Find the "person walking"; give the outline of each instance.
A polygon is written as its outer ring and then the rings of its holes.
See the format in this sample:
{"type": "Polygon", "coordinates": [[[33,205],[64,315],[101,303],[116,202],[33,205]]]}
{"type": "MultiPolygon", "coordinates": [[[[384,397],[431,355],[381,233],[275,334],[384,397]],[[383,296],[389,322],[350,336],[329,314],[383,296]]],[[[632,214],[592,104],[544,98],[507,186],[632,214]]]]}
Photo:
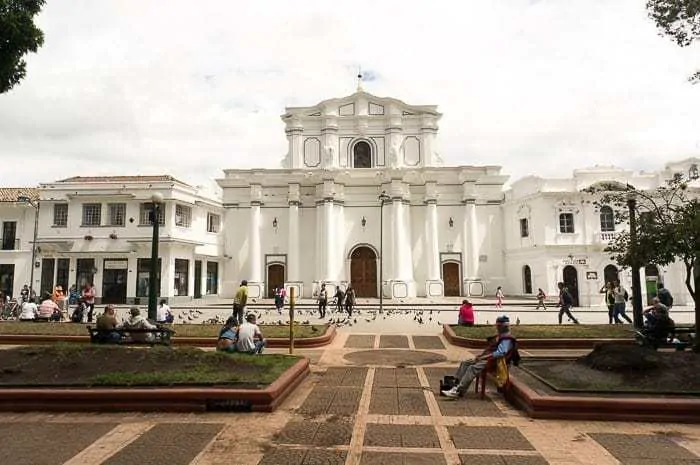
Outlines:
{"type": "Polygon", "coordinates": [[[348,315],[350,317],[352,316],[354,305],[355,307],[356,296],[355,292],[351,285],[349,285],[345,293],[345,308],[348,315]]]}
{"type": "Polygon", "coordinates": [[[538,302],[536,307],[535,310],[538,310],[541,306],[543,310],[546,310],[545,299],[546,299],[546,295],[542,288],[538,288],[538,292],[536,296],[538,302]]]}
{"type": "Polygon", "coordinates": [[[340,313],[343,311],[345,297],[345,293],[342,290],[339,285],[336,285],[335,290],[334,298],[335,308],[335,312],[340,313]]]}
{"type": "Polygon", "coordinates": [[[605,293],[605,302],[608,309],[609,324],[614,324],[614,308],[615,304],[614,289],[613,283],[607,281],[604,286],[600,289],[600,293],[605,293]]]}
{"type": "Polygon", "coordinates": [[[281,316],[284,305],[286,295],[286,291],[283,286],[278,286],[275,291],[274,302],[279,315],[281,316]]]}
{"type": "Polygon", "coordinates": [[[326,285],[327,284],[323,283],[319,291],[318,296],[318,305],[319,315],[321,319],[325,319],[328,301],[328,293],[326,289],[326,285]]]}
{"type": "Polygon", "coordinates": [[[626,289],[618,281],[613,291],[614,295],[614,308],[613,312],[614,322],[617,324],[624,324],[620,319],[621,316],[627,323],[632,324],[632,320],[626,315],[626,302],[629,298],[629,295],[626,289]]]}
{"type": "Polygon", "coordinates": [[[247,280],[242,280],[238,290],[234,296],[233,307],[233,311],[232,316],[236,318],[238,325],[241,325],[243,322],[244,311],[247,303],[248,293],[247,280]]]}
{"type": "Polygon", "coordinates": [[[498,286],[496,292],[495,297],[496,295],[496,309],[499,309],[498,310],[502,309],[503,305],[504,294],[501,286],[498,286]]]}
{"type": "Polygon", "coordinates": [[[559,304],[560,310],[558,316],[558,322],[561,326],[562,322],[563,315],[566,314],[568,318],[576,324],[579,324],[579,322],[572,314],[570,310],[573,304],[573,298],[563,282],[559,282],[557,286],[559,290],[559,304]]]}

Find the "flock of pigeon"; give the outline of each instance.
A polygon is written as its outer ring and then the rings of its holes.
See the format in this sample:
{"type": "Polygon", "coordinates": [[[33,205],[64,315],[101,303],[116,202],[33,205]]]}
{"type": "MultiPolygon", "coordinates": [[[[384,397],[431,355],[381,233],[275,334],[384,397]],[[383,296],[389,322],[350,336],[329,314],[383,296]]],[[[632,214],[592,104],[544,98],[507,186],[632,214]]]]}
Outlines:
{"type": "MultiPolygon", "coordinates": [[[[351,317],[345,312],[335,312],[328,309],[325,320],[320,318],[318,309],[309,307],[295,309],[295,322],[299,324],[322,323],[332,324],[339,328],[346,326],[351,327],[360,322],[371,323],[378,320],[385,320],[399,317],[403,319],[411,319],[418,325],[430,324],[442,325],[439,317],[441,310],[428,310],[421,308],[384,309],[381,313],[375,308],[354,310],[351,317]]],[[[203,310],[197,309],[180,310],[175,316],[175,323],[182,323],[223,324],[230,314],[230,312],[215,315],[210,318],[202,318],[203,310]]],[[[274,309],[263,309],[255,308],[250,311],[256,315],[257,323],[261,325],[289,325],[289,311],[286,307],[281,313],[274,309]]]]}

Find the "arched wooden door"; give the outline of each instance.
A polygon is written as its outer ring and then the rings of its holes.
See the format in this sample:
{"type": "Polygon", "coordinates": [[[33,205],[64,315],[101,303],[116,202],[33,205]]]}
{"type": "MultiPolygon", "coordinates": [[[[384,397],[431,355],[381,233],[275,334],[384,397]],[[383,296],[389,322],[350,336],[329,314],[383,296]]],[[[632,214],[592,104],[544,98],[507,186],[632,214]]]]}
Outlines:
{"type": "Polygon", "coordinates": [[[377,257],[374,251],[370,247],[362,246],[354,249],[351,255],[350,272],[351,284],[355,291],[356,297],[378,297],[377,264],[377,257]]]}
{"type": "Polygon", "coordinates": [[[579,304],[579,299],[578,280],[577,271],[574,266],[569,265],[564,268],[563,273],[563,281],[573,299],[573,306],[578,308],[579,304]]]}
{"type": "Polygon", "coordinates": [[[282,264],[269,264],[267,270],[267,280],[268,298],[274,298],[276,288],[284,286],[285,276],[285,266],[282,264]]]}
{"type": "Polygon", "coordinates": [[[613,283],[619,281],[619,272],[616,266],[611,264],[612,265],[607,265],[604,269],[604,283],[613,283]]]}
{"type": "Polygon", "coordinates": [[[454,262],[446,262],[442,264],[442,276],[444,287],[444,296],[461,296],[460,273],[459,264],[454,262]]]}

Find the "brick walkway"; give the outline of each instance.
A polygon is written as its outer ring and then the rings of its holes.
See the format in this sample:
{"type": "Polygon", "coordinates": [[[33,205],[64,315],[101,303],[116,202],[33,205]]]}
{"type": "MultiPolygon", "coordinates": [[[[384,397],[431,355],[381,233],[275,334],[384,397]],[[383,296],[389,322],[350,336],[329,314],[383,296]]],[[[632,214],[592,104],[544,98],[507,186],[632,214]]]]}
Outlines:
{"type": "Polygon", "coordinates": [[[700,428],[696,425],[601,422],[574,422],[531,420],[510,407],[493,392],[483,401],[471,395],[467,400],[453,401],[437,396],[438,380],[445,374],[453,372],[458,360],[469,355],[469,351],[446,345],[440,336],[391,336],[340,334],[329,348],[305,351],[313,362],[313,373],[276,412],[263,414],[0,414],[0,463],[18,465],[132,465],[213,465],[234,464],[253,465],[350,464],[354,465],[433,464],[590,464],[603,465],[700,464],[700,428]],[[344,358],[352,352],[353,366],[344,358]]]}

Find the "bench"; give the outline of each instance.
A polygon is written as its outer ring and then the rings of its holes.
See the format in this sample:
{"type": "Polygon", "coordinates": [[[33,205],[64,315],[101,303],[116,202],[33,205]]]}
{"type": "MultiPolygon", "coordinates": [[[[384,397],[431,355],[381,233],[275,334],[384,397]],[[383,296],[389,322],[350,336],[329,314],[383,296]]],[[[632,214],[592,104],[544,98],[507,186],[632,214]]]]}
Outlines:
{"type": "Polygon", "coordinates": [[[108,330],[102,330],[87,326],[90,337],[90,342],[100,344],[118,344],[141,345],[171,345],[172,341],[172,337],[176,332],[169,328],[160,326],[154,329],[136,329],[120,328],[108,330]],[[136,334],[145,336],[134,338],[136,334]],[[152,338],[146,337],[150,334],[152,338]],[[117,334],[118,338],[113,335],[117,334]]]}
{"type": "Polygon", "coordinates": [[[655,341],[648,335],[641,331],[635,330],[631,330],[635,335],[635,337],[640,344],[652,343],[652,346],[656,348],[673,348],[679,351],[683,351],[693,344],[693,336],[696,332],[695,326],[683,325],[671,327],[663,341],[655,341]],[[677,340],[680,342],[669,342],[669,338],[671,341],[677,340]],[[682,338],[686,340],[681,340],[682,338]]]}

